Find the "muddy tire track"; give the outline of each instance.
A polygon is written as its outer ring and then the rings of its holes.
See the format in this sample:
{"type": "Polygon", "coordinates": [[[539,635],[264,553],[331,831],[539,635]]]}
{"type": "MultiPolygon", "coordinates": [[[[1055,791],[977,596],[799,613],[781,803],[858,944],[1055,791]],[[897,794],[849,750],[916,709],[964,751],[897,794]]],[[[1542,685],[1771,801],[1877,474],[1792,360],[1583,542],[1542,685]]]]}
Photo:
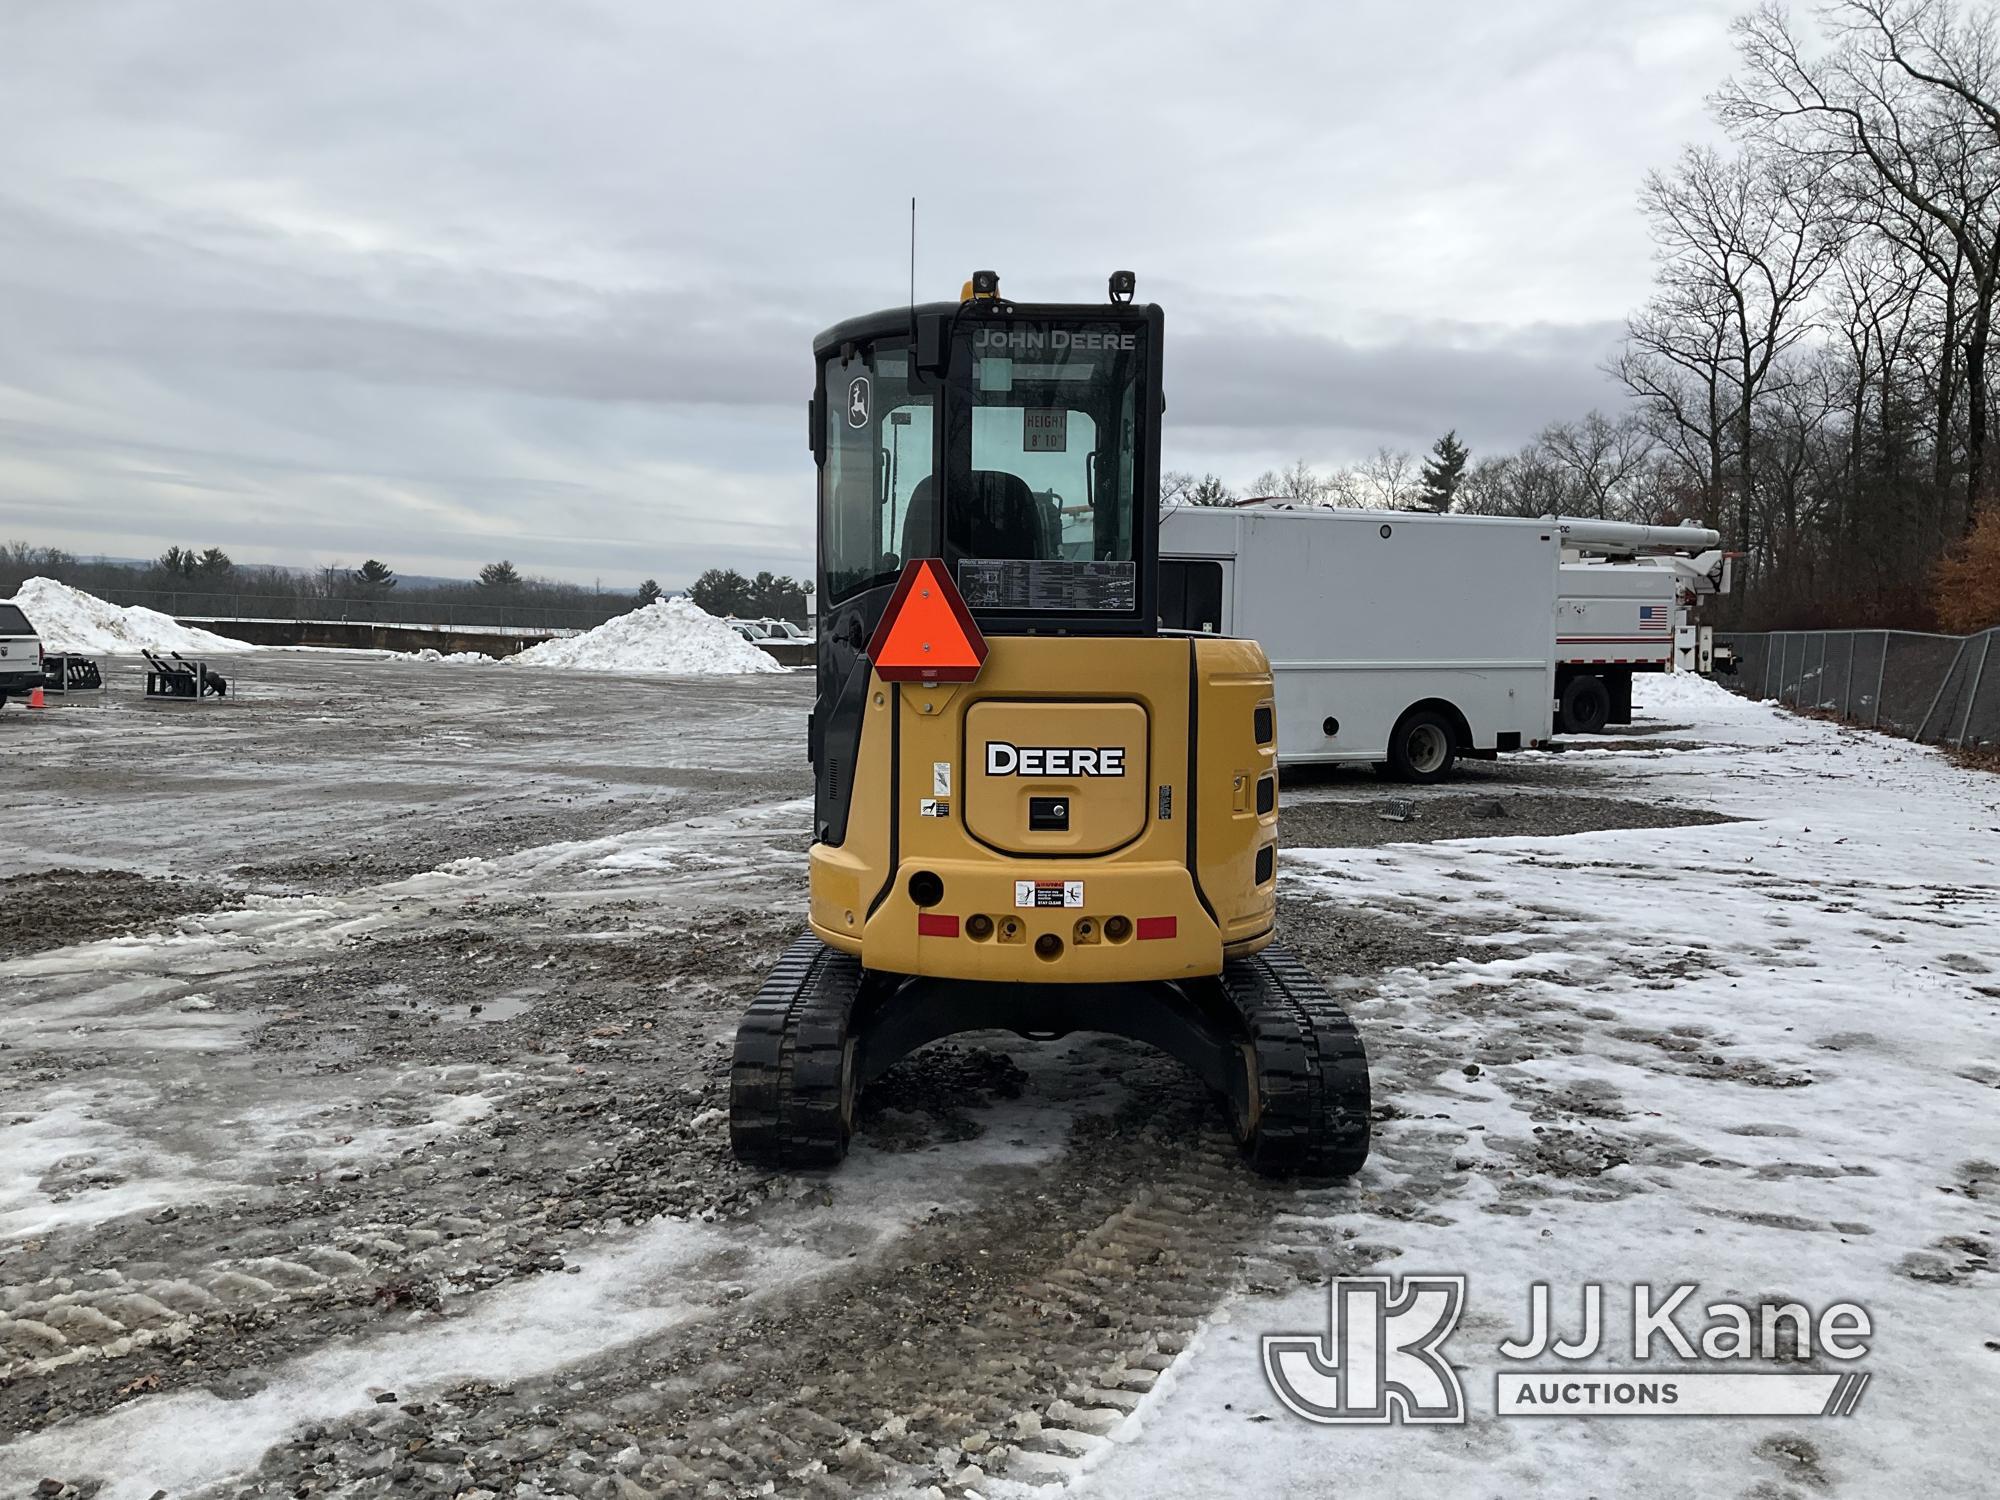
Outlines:
{"type": "Polygon", "coordinates": [[[573,1495],[846,1496],[890,1484],[962,1491],[996,1477],[1042,1485],[1067,1481],[1137,1408],[1223,1299],[1243,1284],[1267,1225],[1293,1194],[1247,1173],[1219,1115],[1193,1080],[1136,1049],[1128,1054],[1130,1098],[1114,1115],[1085,1117],[1062,1157],[967,1212],[922,1226],[870,1263],[758,1299],[646,1348],[622,1350],[506,1390],[466,1385],[411,1410],[378,1411],[311,1432],[217,1495],[251,1496],[308,1485],[358,1494],[409,1481],[441,1490],[529,1485],[573,1495]]]}

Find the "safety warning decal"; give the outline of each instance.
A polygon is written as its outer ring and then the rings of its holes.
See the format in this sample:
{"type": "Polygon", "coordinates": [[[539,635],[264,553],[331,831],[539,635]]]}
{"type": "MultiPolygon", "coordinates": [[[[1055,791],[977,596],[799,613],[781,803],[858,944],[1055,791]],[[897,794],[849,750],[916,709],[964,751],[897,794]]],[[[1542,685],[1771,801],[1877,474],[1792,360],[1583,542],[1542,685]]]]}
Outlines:
{"type": "Polygon", "coordinates": [[[952,763],[948,761],[933,761],[933,795],[937,797],[947,797],[951,795],[952,785],[952,763]]]}
{"type": "Polygon", "coordinates": [[[1084,904],[1084,883],[1080,880],[1025,880],[1015,882],[1015,905],[1022,908],[1081,908],[1084,904]]]}
{"type": "Polygon", "coordinates": [[[949,801],[930,798],[920,799],[919,816],[924,817],[946,818],[950,816],[949,801]]]}

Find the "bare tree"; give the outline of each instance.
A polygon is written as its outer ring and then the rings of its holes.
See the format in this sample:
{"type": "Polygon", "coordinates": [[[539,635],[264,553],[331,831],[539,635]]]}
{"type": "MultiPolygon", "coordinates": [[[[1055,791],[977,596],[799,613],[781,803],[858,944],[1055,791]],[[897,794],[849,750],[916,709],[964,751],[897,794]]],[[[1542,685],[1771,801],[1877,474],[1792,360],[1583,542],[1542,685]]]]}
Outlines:
{"type": "Polygon", "coordinates": [[[1705,525],[1720,525],[1733,451],[1733,389],[1728,369],[1730,322],[1726,298],[1711,288],[1674,286],[1664,288],[1628,320],[1626,342],[1608,369],[1637,397],[1642,421],[1657,443],[1676,461],[1700,500],[1700,513],[1705,525]]]}
{"type": "Polygon", "coordinates": [[[1737,537],[1749,550],[1757,509],[1757,467],[1749,461],[1757,399],[1781,360],[1807,333],[1806,305],[1839,244],[1829,229],[1828,192],[1824,179],[1791,157],[1748,152],[1728,158],[1710,148],[1689,147],[1671,173],[1649,173],[1641,198],[1661,253],[1660,283],[1719,319],[1721,370],[1728,382],[1737,537]]]}
{"type": "MultiPolygon", "coordinates": [[[[1827,356],[1842,435],[1837,482],[1830,484],[1830,563],[1836,583],[1844,582],[1867,553],[1863,537],[1873,537],[1879,549],[1885,529],[1902,530],[1913,500],[1904,481],[1912,446],[1905,441],[1907,400],[1902,374],[1911,361],[1924,269],[1892,234],[1855,233],[1834,265],[1826,321],[1834,340],[1827,356]]],[[[1933,449],[1946,466],[1934,484],[1939,497],[1948,490],[1953,435],[1948,394],[1933,449]]],[[[1948,348],[1944,352],[1946,384],[1953,361],[1948,348]]]]}
{"type": "Polygon", "coordinates": [[[1383,446],[1371,457],[1335,474],[1333,481],[1332,503],[1362,508],[1385,509],[1428,509],[1421,478],[1421,467],[1414,455],[1404,450],[1393,450],[1383,446]]]}
{"type": "Polygon", "coordinates": [[[1565,512],[1604,518],[1622,517],[1629,512],[1628,493],[1651,459],[1657,445],[1640,420],[1631,413],[1614,422],[1595,409],[1579,421],[1551,423],[1537,442],[1567,480],[1569,495],[1564,506],[1565,512]]]}
{"type": "Polygon", "coordinates": [[[1855,179],[1943,231],[1959,257],[1969,292],[1963,351],[1968,418],[1966,435],[1967,527],[1987,492],[1987,356],[2000,256],[2000,59],[1993,13],[1982,9],[1961,14],[1951,0],[1837,0],[1822,13],[1834,43],[1823,55],[1809,57],[1782,9],[1771,2],[1735,24],[1742,70],[1717,96],[1718,113],[1732,128],[1787,154],[1825,182],[1855,179]]]}
{"type": "Polygon", "coordinates": [[[1467,469],[1452,502],[1452,513],[1479,515],[1507,515],[1516,513],[1509,508],[1513,497],[1512,457],[1488,456],[1473,461],[1467,469]]]}
{"type": "Polygon", "coordinates": [[[1290,500],[1300,504],[1315,505],[1329,503],[1333,496],[1334,481],[1316,471],[1302,456],[1282,470],[1267,470],[1252,481],[1250,493],[1260,498],[1274,498],[1290,500]]]}
{"type": "Polygon", "coordinates": [[[1774,383],[1760,414],[1751,461],[1760,473],[1759,495],[1766,508],[1756,532],[1761,576],[1807,601],[1813,596],[1817,558],[1809,542],[1809,530],[1819,527],[1830,499],[1829,487],[1822,482],[1828,470],[1827,424],[1842,400],[1828,360],[1812,358],[1774,383]]]}
{"type": "Polygon", "coordinates": [[[1932,500],[1941,514],[1951,496],[1961,443],[1959,430],[1960,408],[1965,386],[1962,372],[1968,302],[1973,301],[1963,253],[1955,239],[1934,221],[1913,211],[1896,196],[1864,189],[1855,193],[1851,213],[1866,226],[1866,237],[1882,245],[1897,267],[1896,280],[1910,282],[1913,296],[1922,303],[1931,323],[1925,339],[1931,364],[1928,373],[1931,420],[1932,500]]]}

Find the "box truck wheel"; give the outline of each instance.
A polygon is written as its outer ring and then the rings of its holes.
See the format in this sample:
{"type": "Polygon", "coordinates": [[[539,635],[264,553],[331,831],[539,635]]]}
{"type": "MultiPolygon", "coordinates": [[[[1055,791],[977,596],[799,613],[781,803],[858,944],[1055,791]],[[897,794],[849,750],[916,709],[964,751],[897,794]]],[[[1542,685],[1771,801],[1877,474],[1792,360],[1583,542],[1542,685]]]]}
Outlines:
{"type": "Polygon", "coordinates": [[[1437,710],[1418,708],[1408,712],[1397,723],[1388,745],[1389,763],[1393,775],[1399,780],[1426,784],[1440,781],[1449,775],[1455,763],[1457,746],[1455,726],[1447,715],[1437,710]]]}
{"type": "Polygon", "coordinates": [[[1609,689],[1601,678],[1591,675],[1580,675],[1570,679],[1562,691],[1560,702],[1560,727],[1565,733],[1592,734],[1603,732],[1609,720],[1611,698],[1609,689]]]}

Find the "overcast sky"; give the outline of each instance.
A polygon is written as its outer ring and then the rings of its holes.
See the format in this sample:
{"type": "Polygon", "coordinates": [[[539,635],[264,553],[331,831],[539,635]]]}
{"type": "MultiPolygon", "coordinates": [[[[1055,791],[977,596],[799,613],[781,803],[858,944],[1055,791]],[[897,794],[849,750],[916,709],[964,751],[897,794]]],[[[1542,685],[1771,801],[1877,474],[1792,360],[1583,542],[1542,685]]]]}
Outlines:
{"type": "Polygon", "coordinates": [[[709,565],[810,572],[812,481],[803,419],[815,330],[907,296],[908,198],[919,197],[919,298],[951,297],[974,266],[996,267],[1013,296],[1098,300],[1108,271],[1127,266],[1168,314],[1168,466],[1217,471],[1235,484],[1300,455],[1323,466],[1390,446],[1417,450],[1451,426],[1479,452],[1516,446],[1546,421],[1618,402],[1597,369],[1651,272],[1636,187],[1685,140],[1714,138],[1701,101],[1729,70],[1728,5],[1685,0],[1515,0],[1472,3],[933,6],[258,0],[7,0],[0,7],[0,523],[5,535],[96,554],[148,556],[169,542],[224,545],[238,560],[313,564],[380,556],[403,572],[463,575],[502,555],[530,572],[626,587],[646,574],[678,586],[709,565]]]}

